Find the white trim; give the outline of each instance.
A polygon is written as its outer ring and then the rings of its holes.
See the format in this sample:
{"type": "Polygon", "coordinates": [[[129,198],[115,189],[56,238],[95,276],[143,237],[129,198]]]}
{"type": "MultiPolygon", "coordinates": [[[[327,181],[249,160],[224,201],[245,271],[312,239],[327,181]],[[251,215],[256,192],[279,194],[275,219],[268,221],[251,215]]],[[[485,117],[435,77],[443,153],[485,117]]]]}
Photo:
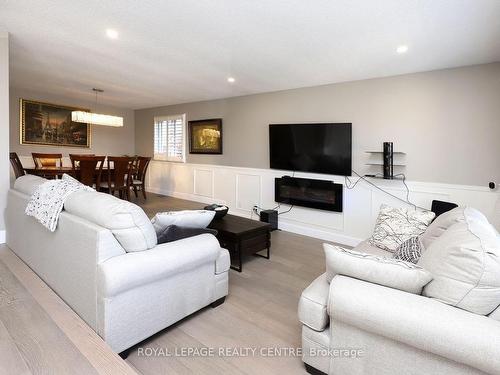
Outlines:
{"type": "Polygon", "coordinates": [[[5,244],[6,242],[6,232],[7,231],[3,230],[1,231],[0,232],[0,244],[5,244]]]}
{"type": "MultiPolygon", "coordinates": [[[[405,180],[406,184],[411,187],[412,192],[420,192],[416,188],[426,189],[422,191],[428,192],[429,188],[440,189],[469,190],[481,192],[495,192],[485,186],[453,184],[435,182],[415,181],[405,180]]],[[[265,173],[277,176],[289,175],[293,172],[289,171],[271,169],[230,166],[222,165],[208,164],[192,163],[186,162],[185,164],[195,167],[219,169],[240,170],[261,174],[265,173]]],[[[300,177],[327,180],[332,180],[344,184],[344,176],[308,173],[306,172],[295,172],[295,177],[300,177]]],[[[403,184],[400,179],[388,180],[371,178],[367,178],[379,185],[385,184],[390,185],[398,185],[397,187],[391,186],[391,189],[405,190],[404,186],[398,187],[403,184]]],[[[153,159],[152,161],[156,162],[158,161],[165,162],[164,160],[157,160],[153,159]]]]}
{"type": "MultiPolygon", "coordinates": [[[[280,177],[288,172],[276,170],[192,163],[179,164],[151,163],[148,189],[157,193],[188,200],[209,203],[218,203],[228,205],[232,214],[244,217],[252,217],[252,212],[241,206],[242,201],[268,208],[275,206],[273,190],[275,177],[280,177]],[[190,174],[184,172],[184,168],[200,169],[204,170],[209,169],[213,171],[213,181],[225,181],[212,185],[212,192],[215,199],[199,195],[200,191],[194,191],[193,181],[184,181],[190,174]],[[241,180],[242,176],[250,176],[257,179],[259,192],[255,189],[240,191],[241,180]],[[169,191],[178,189],[182,191],[169,191]]],[[[279,225],[282,229],[295,233],[352,246],[357,245],[361,240],[369,237],[376,219],[379,205],[383,203],[387,204],[404,205],[393,198],[384,194],[365,182],[360,182],[354,190],[344,189],[344,211],[340,213],[331,213],[304,208],[296,209],[285,215],[280,215],[279,225]]],[[[438,183],[406,182],[411,192],[410,200],[419,206],[430,208],[431,199],[449,200],[460,205],[468,205],[478,209],[492,220],[494,214],[493,209],[499,193],[480,186],[468,186],[438,183]]],[[[406,190],[401,180],[380,180],[372,181],[381,188],[404,198],[406,190]]],[[[328,179],[344,184],[344,177],[338,176],[300,173],[295,173],[297,177],[328,179]]]]}

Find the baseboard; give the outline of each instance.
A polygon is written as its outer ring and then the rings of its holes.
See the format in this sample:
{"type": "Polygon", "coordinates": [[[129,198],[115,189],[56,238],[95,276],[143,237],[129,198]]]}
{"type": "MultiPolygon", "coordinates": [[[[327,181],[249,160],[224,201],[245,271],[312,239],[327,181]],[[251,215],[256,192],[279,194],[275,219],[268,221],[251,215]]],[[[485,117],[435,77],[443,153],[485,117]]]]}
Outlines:
{"type": "MultiPolygon", "coordinates": [[[[357,238],[337,233],[329,232],[324,230],[312,228],[307,226],[288,222],[281,220],[279,222],[279,229],[293,233],[307,236],[323,240],[337,243],[352,247],[356,246],[364,240],[357,238]]],[[[212,203],[225,204],[227,203],[225,201],[219,200],[213,198],[201,196],[193,194],[168,191],[161,189],[151,188],[147,188],[148,192],[164,195],[187,200],[210,204],[212,203]]],[[[231,207],[229,213],[238,216],[249,218],[253,216],[245,212],[241,212],[237,210],[232,210],[231,207]]]]}
{"type": "Polygon", "coordinates": [[[7,231],[3,230],[1,231],[0,232],[0,244],[2,244],[6,243],[6,232],[7,231]]]}
{"type": "Polygon", "coordinates": [[[279,229],[290,232],[311,237],[323,240],[337,243],[345,245],[355,247],[364,240],[338,233],[335,233],[313,228],[298,224],[294,224],[287,222],[281,221],[278,222],[279,229]]]}
{"type": "Polygon", "coordinates": [[[226,204],[225,201],[209,197],[193,194],[176,192],[160,189],[148,187],[145,191],[149,192],[162,195],[169,196],[180,199],[188,200],[198,202],[209,204],[217,203],[218,204],[226,204]]]}

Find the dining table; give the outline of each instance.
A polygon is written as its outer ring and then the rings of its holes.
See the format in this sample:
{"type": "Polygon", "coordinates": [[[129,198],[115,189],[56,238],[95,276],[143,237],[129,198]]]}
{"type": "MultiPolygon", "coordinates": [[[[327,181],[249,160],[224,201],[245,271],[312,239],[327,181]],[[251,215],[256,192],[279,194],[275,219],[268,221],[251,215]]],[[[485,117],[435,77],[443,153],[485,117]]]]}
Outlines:
{"type": "Polygon", "coordinates": [[[41,176],[48,176],[52,177],[61,176],[66,173],[66,174],[73,175],[73,171],[72,167],[64,166],[46,166],[42,167],[36,167],[24,168],[24,169],[27,174],[31,174],[41,176]]]}

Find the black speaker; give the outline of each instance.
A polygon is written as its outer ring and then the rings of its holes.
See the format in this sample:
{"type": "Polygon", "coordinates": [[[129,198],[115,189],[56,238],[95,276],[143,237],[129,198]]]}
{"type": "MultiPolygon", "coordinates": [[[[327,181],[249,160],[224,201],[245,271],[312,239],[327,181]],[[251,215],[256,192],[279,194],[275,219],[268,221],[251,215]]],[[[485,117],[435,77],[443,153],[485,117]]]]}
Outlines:
{"type": "Polygon", "coordinates": [[[383,145],[383,173],[384,179],[393,179],[393,142],[384,142],[383,145]]]}
{"type": "Polygon", "coordinates": [[[271,230],[277,230],[278,228],[278,211],[274,210],[262,210],[260,213],[260,221],[265,222],[271,224],[271,230]]]}

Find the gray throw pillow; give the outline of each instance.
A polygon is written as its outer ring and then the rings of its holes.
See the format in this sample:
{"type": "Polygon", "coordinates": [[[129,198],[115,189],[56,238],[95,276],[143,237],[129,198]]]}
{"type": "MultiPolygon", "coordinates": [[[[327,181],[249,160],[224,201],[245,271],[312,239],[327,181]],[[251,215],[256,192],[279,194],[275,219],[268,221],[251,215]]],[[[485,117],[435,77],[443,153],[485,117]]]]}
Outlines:
{"type": "Polygon", "coordinates": [[[423,246],[421,241],[419,237],[415,236],[402,243],[396,250],[393,255],[393,258],[396,259],[416,264],[420,258],[422,254],[423,250],[423,246]]]}
{"type": "Polygon", "coordinates": [[[160,232],[157,235],[158,244],[166,243],[175,241],[186,238],[208,233],[216,236],[218,232],[212,229],[204,228],[181,227],[176,225],[169,225],[164,229],[160,232]]]}

